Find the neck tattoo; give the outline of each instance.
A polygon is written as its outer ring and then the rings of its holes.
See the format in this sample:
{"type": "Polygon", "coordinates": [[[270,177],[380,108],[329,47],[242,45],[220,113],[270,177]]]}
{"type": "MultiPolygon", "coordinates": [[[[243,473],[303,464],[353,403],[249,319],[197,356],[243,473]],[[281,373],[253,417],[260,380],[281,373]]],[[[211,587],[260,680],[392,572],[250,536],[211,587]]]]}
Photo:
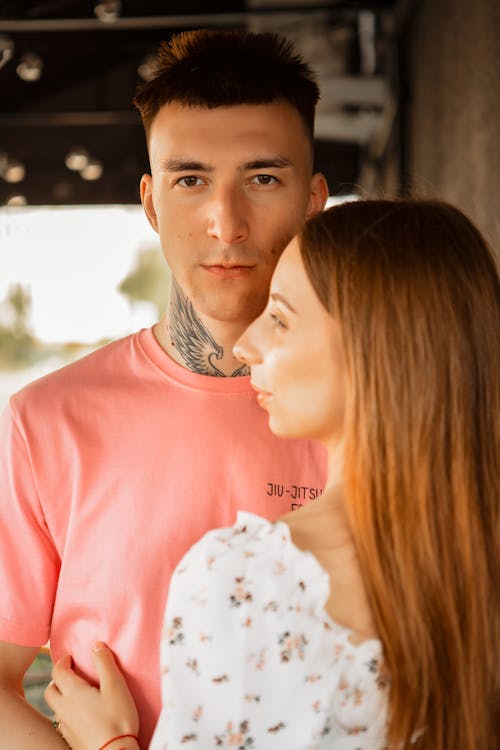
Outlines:
{"type": "MultiPolygon", "coordinates": [[[[184,294],[177,283],[173,279],[171,298],[169,309],[169,318],[168,327],[171,343],[188,369],[199,374],[211,376],[226,377],[225,373],[215,364],[224,358],[224,349],[215,340],[208,329],[203,324],[197,315],[191,302],[184,294]]],[[[229,375],[233,377],[250,375],[250,370],[247,365],[243,364],[229,375]]]]}

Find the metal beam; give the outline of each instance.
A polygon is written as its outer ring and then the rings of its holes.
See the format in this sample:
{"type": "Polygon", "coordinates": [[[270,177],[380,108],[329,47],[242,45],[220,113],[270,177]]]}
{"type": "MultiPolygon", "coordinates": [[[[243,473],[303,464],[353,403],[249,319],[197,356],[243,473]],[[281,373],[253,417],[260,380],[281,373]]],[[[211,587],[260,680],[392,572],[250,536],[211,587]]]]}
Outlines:
{"type": "MultiPolygon", "coordinates": [[[[251,20],[271,19],[304,22],[304,11],[294,8],[291,12],[289,9],[271,8],[267,10],[226,13],[214,13],[136,17],[120,17],[112,22],[104,23],[96,18],[28,19],[0,19],[0,32],[13,33],[38,32],[94,31],[115,31],[135,29],[146,29],[163,28],[167,29],[186,28],[202,26],[232,27],[243,26],[251,20]]],[[[328,9],[323,6],[313,7],[307,6],[306,11],[308,15],[313,15],[324,18],[326,11],[332,12],[333,8],[328,9]]]]}
{"type": "Polygon", "coordinates": [[[0,115],[0,128],[31,127],[58,126],[88,126],[141,125],[140,116],[134,111],[124,110],[122,111],[111,111],[61,112],[49,112],[29,113],[23,112],[4,114],[0,115]]]}

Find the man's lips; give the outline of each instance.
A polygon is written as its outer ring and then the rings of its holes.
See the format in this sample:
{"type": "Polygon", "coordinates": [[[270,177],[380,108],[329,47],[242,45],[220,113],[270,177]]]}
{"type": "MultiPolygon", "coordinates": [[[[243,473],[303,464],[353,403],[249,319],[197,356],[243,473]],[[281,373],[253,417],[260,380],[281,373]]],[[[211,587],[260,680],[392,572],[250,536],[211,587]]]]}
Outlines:
{"type": "Polygon", "coordinates": [[[211,265],[202,265],[202,268],[214,275],[220,278],[232,279],[239,278],[248,274],[253,269],[254,265],[222,264],[213,264],[211,265]]]}

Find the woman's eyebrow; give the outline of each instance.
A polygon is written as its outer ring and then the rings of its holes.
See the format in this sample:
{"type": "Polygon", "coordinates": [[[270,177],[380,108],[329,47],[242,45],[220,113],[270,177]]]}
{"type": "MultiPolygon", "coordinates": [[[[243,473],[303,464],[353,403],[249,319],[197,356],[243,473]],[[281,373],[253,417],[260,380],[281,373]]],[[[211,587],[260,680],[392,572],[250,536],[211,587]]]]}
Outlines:
{"type": "Polygon", "coordinates": [[[271,293],[270,295],[270,299],[274,301],[278,301],[280,302],[288,308],[292,313],[297,314],[297,312],[289,302],[279,293],[271,293]]]}

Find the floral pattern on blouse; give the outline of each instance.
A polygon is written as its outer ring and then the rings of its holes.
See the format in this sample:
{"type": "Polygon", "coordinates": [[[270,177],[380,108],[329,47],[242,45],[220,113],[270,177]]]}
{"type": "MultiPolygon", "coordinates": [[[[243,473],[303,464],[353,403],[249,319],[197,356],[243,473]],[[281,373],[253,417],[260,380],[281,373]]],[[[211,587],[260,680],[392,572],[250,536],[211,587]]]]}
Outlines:
{"type": "Polygon", "coordinates": [[[209,532],[184,555],[171,580],[161,642],[162,712],[149,750],[208,750],[219,748],[243,750],[384,750],[389,682],[383,669],[381,641],[373,639],[354,644],[351,631],[332,621],[324,609],[329,596],[329,577],[313,555],[294,546],[286,523],[273,523],[253,514],[241,511],[234,526],[209,532]]]}

